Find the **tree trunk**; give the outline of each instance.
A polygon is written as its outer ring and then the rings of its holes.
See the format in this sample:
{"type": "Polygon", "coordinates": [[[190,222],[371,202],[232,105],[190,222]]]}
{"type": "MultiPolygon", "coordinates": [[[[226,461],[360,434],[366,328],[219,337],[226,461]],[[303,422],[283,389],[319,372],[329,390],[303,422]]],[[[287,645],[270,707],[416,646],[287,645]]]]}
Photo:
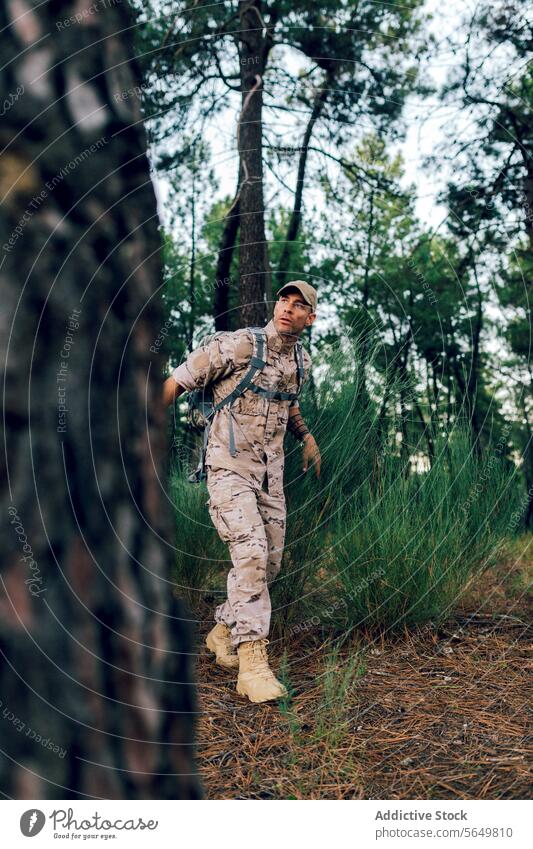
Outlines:
{"type": "Polygon", "coordinates": [[[467,378],[466,391],[474,450],[479,456],[481,453],[481,444],[480,440],[482,424],[480,420],[478,395],[480,364],[480,351],[481,335],[483,327],[483,300],[474,263],[473,268],[476,285],[477,301],[476,317],[472,325],[472,351],[470,367],[467,378]]]}
{"type": "Polygon", "coordinates": [[[0,588],[1,791],[4,796],[27,799],[88,798],[196,798],[200,794],[192,757],[193,717],[196,707],[190,664],[191,640],[182,604],[175,599],[171,577],[174,559],[172,517],[161,483],[166,439],[165,414],[161,401],[163,355],[150,352],[161,326],[159,235],[154,192],[149,176],[145,134],[135,92],[141,81],[128,40],[135,24],[127,3],[92,7],[81,18],[79,3],[29,5],[22,16],[18,0],[7,0],[0,13],[4,36],[3,90],[22,91],[0,123],[2,207],[0,213],[4,331],[0,355],[4,370],[5,429],[2,456],[2,582],[0,588]]]}
{"type": "Polygon", "coordinates": [[[410,350],[413,337],[411,326],[409,326],[406,339],[400,345],[398,349],[396,367],[400,379],[399,388],[401,431],[402,438],[400,448],[400,456],[404,474],[407,478],[410,473],[410,461],[409,428],[410,412],[407,405],[408,400],[412,400],[411,393],[406,391],[409,385],[408,363],[410,350]]]}
{"type": "Polygon", "coordinates": [[[217,260],[215,275],[214,309],[215,331],[230,331],[229,296],[232,283],[230,272],[239,225],[239,186],[235,198],[225,217],[217,260]]]}
{"type": "Polygon", "coordinates": [[[193,350],[193,344],[195,324],[195,291],[196,255],[196,196],[195,198],[196,186],[195,171],[196,163],[194,163],[192,174],[191,213],[191,256],[189,270],[189,309],[188,348],[189,352],[193,350]]]}
{"type": "MultiPolygon", "coordinates": [[[[523,389],[521,388],[517,394],[517,404],[520,410],[524,424],[524,432],[522,440],[521,451],[523,462],[522,466],[524,475],[526,494],[526,508],[524,518],[524,527],[520,530],[533,531],[533,498],[530,496],[533,491],[533,433],[523,389]]],[[[531,384],[529,389],[531,393],[531,384]]]]}
{"type": "Polygon", "coordinates": [[[268,53],[266,31],[262,23],[260,0],[239,0],[240,24],[239,38],[242,105],[238,128],[238,144],[241,179],[240,211],[239,289],[241,320],[243,326],[264,324],[267,317],[267,294],[270,273],[264,223],[262,132],[263,80],[268,53]]]}
{"type": "Polygon", "coordinates": [[[524,217],[524,221],[530,250],[533,250],[533,164],[528,156],[526,165],[527,165],[526,175],[524,179],[524,194],[526,201],[525,207],[526,213],[524,217]]]}

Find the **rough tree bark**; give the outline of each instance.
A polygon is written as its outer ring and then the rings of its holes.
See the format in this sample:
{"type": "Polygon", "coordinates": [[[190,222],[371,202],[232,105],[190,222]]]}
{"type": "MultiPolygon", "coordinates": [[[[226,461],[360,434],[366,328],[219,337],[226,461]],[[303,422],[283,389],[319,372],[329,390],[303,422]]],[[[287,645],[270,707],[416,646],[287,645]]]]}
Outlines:
{"type": "Polygon", "coordinates": [[[240,179],[235,197],[225,217],[223,227],[217,259],[215,275],[215,285],[213,311],[216,331],[225,331],[230,330],[229,298],[230,290],[233,284],[230,272],[239,226],[240,214],[240,179]]]}
{"type": "Polygon", "coordinates": [[[261,15],[262,0],[239,0],[240,26],[238,36],[242,100],[242,107],[238,127],[238,144],[241,179],[239,210],[240,236],[239,261],[239,296],[241,308],[241,321],[243,325],[263,325],[267,317],[267,302],[270,286],[270,273],[264,223],[262,132],[263,83],[270,43],[269,36],[261,15]]]}
{"type": "Polygon", "coordinates": [[[5,412],[2,456],[0,614],[0,786],[3,796],[18,798],[194,798],[200,794],[192,757],[193,715],[196,707],[190,664],[191,638],[171,581],[173,558],[171,513],[164,488],[165,415],[161,403],[162,357],[150,351],[161,325],[159,294],[161,275],[155,197],[149,176],[145,136],[135,92],[141,82],[129,43],[133,22],[127,3],[56,2],[43,4],[6,0],[0,12],[4,38],[2,85],[13,96],[0,125],[1,164],[0,271],[3,299],[1,359],[4,371],[5,412]]]}

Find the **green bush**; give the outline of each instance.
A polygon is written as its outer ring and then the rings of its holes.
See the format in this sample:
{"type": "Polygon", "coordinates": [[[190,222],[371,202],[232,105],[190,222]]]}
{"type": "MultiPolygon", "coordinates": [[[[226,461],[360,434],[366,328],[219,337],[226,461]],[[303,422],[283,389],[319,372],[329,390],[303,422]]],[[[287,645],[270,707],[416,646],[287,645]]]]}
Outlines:
{"type": "Polygon", "coordinates": [[[488,466],[473,453],[468,437],[463,433],[457,433],[447,440],[437,440],[434,463],[428,472],[407,477],[389,470],[385,462],[381,472],[382,482],[378,492],[363,488],[337,523],[332,568],[338,576],[340,593],[346,604],[343,612],[346,623],[394,626],[404,622],[414,623],[445,616],[476,572],[489,566],[498,555],[510,518],[513,489],[507,472],[499,460],[488,466]],[[483,481],[481,492],[476,491],[478,481],[483,481]]]}

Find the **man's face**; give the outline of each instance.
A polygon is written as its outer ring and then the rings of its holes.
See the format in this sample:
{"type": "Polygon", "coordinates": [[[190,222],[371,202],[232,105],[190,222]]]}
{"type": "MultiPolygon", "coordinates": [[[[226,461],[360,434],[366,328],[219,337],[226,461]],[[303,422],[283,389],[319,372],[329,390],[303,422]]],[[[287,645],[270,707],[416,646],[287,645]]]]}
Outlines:
{"type": "Polygon", "coordinates": [[[310,326],[316,318],[316,314],[312,312],[312,308],[306,303],[301,294],[296,288],[292,292],[289,288],[281,294],[274,307],[273,318],[274,325],[279,333],[294,336],[299,336],[305,327],[310,326]]]}

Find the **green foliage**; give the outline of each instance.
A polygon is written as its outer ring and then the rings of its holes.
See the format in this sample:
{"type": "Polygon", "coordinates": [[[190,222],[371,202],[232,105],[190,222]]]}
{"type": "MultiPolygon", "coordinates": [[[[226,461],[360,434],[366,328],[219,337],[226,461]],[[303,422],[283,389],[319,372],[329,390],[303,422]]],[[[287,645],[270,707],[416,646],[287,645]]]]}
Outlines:
{"type": "MultiPolygon", "coordinates": [[[[319,484],[309,471],[303,481],[295,451],[289,453],[286,471],[289,521],[285,566],[273,590],[274,604],[286,626],[298,632],[319,623],[343,627],[365,624],[395,626],[403,622],[416,622],[445,615],[477,569],[489,566],[508,527],[517,499],[516,470],[505,463],[502,443],[481,457],[473,451],[468,433],[459,428],[435,440],[435,455],[430,469],[412,473],[423,456],[421,443],[410,455],[408,474],[397,439],[395,421],[380,421],[377,406],[363,389],[362,370],[351,369],[346,357],[340,367],[340,381],[333,363],[318,392],[318,412],[309,406],[304,412],[322,450],[323,473],[319,484]]],[[[393,384],[392,393],[400,390],[393,384]]]]}
{"type": "Polygon", "coordinates": [[[218,594],[220,604],[225,598],[225,575],[231,564],[227,548],[220,540],[209,517],[207,506],[208,495],[205,485],[191,485],[186,478],[186,470],[177,466],[170,477],[170,495],[175,508],[176,524],[177,567],[175,578],[180,595],[186,598],[193,608],[205,594],[218,594]]]}
{"type": "MultiPolygon", "coordinates": [[[[433,465],[425,471],[416,470],[420,464],[421,450],[410,455],[406,467],[396,435],[396,421],[385,419],[374,396],[376,391],[349,354],[334,351],[325,357],[316,393],[316,406],[308,399],[303,411],[320,445],[323,459],[321,480],[316,479],[312,469],[303,475],[299,445],[287,445],[286,474],[288,525],[283,567],[271,590],[275,625],[291,635],[315,628],[346,630],[359,625],[396,628],[402,623],[415,623],[447,615],[472,577],[492,564],[510,524],[518,495],[514,480],[515,473],[502,458],[502,446],[495,446],[480,457],[472,449],[469,437],[458,428],[436,441],[433,465]]],[[[177,474],[173,480],[173,496],[178,509],[180,551],[177,558],[177,582],[197,590],[210,590],[216,573],[221,578],[229,565],[206,518],[205,489],[185,484],[177,474]]],[[[399,391],[392,380],[390,392],[399,391]]]]}
{"type": "Polygon", "coordinates": [[[511,476],[499,459],[492,465],[481,462],[474,453],[467,435],[455,434],[452,439],[438,440],[436,457],[429,472],[407,477],[391,473],[388,464],[383,465],[380,475],[378,498],[364,490],[361,498],[350,507],[352,515],[340,521],[335,537],[340,541],[334,552],[334,562],[347,604],[343,613],[346,623],[396,626],[403,621],[414,623],[447,616],[469,581],[477,572],[495,562],[512,513],[509,505],[515,490],[511,476]]]}
{"type": "Polygon", "coordinates": [[[323,670],[319,677],[321,685],[321,697],[316,709],[316,728],[314,734],[315,739],[322,740],[334,747],[347,735],[347,725],[350,720],[351,692],[357,685],[357,681],[366,673],[366,662],[359,651],[351,652],[345,661],[341,655],[339,643],[335,643],[326,654],[323,661],[323,670]]]}
{"type": "Polygon", "coordinates": [[[278,679],[283,683],[287,691],[287,695],[281,698],[277,703],[279,711],[286,720],[289,732],[293,738],[300,730],[300,724],[298,716],[294,709],[293,700],[295,694],[295,690],[291,680],[289,666],[289,659],[287,650],[285,649],[281,658],[277,675],[278,679]]]}
{"type": "MultiPolygon", "coordinates": [[[[533,486],[532,414],[533,410],[533,384],[531,368],[531,273],[533,266],[533,160],[531,142],[533,111],[533,70],[528,60],[531,53],[531,27],[526,3],[481,0],[469,13],[468,40],[459,26],[457,33],[457,63],[450,73],[444,97],[450,95],[454,102],[461,98],[463,110],[462,124],[469,129],[451,139],[446,154],[453,162],[454,175],[448,188],[447,200],[451,211],[449,226],[451,231],[470,244],[478,266],[485,269],[495,286],[500,305],[498,328],[500,348],[494,362],[496,376],[492,376],[493,396],[486,401],[497,401],[500,408],[512,409],[512,445],[520,452],[526,492],[533,486]]],[[[525,520],[526,526],[533,527],[533,503],[529,500],[525,520]]]]}
{"type": "MultiPolygon", "coordinates": [[[[195,247],[194,266],[191,273],[191,250],[187,240],[163,231],[163,255],[164,277],[163,301],[166,332],[164,351],[173,364],[178,364],[201,337],[213,331],[213,305],[216,283],[215,274],[217,251],[223,220],[230,203],[229,199],[213,203],[205,214],[195,247]]],[[[173,220],[173,233],[185,232],[191,224],[186,213],[176,214],[173,220]]],[[[230,289],[230,308],[232,318],[237,316],[236,291],[230,289]]]]}
{"type": "MultiPolygon", "coordinates": [[[[329,90],[327,107],[323,116],[331,130],[343,137],[351,126],[357,126],[363,117],[373,116],[379,131],[398,120],[406,97],[411,91],[422,88],[417,79],[417,65],[424,48],[421,26],[424,13],[422,0],[408,0],[400,5],[380,4],[367,0],[350,5],[340,0],[324,0],[295,4],[286,0],[276,0],[258,7],[257,14],[264,23],[266,60],[264,89],[274,102],[310,106],[318,87],[326,82],[329,90]],[[288,47],[300,61],[293,72],[291,63],[284,61],[288,47]]],[[[155,141],[160,143],[171,136],[173,155],[178,161],[182,156],[181,145],[176,143],[183,133],[191,132],[201,138],[207,121],[227,106],[241,86],[241,43],[245,38],[236,4],[228,1],[215,4],[186,0],[176,3],[131,0],[139,15],[136,36],[136,49],[146,82],[145,107],[155,141]]]]}

